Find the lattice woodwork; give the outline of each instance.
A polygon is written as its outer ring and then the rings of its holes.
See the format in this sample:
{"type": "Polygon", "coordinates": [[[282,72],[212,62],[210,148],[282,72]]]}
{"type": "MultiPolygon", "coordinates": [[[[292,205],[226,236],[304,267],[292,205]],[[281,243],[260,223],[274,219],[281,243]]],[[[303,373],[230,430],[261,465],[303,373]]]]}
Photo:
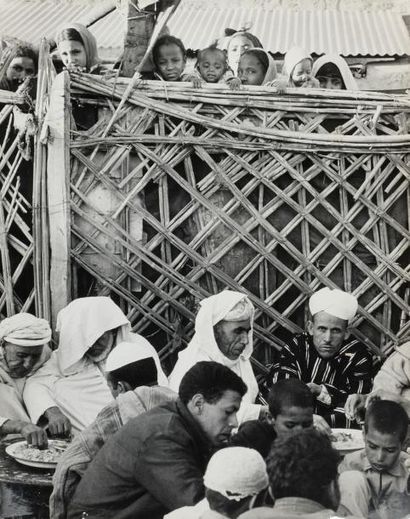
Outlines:
{"type": "Polygon", "coordinates": [[[408,278],[410,145],[409,124],[410,103],[407,98],[376,94],[295,90],[280,97],[270,88],[251,89],[234,93],[217,86],[195,90],[189,85],[175,85],[157,82],[139,83],[119,105],[127,84],[73,74],[71,78],[71,98],[77,120],[88,120],[88,129],[72,126],[70,142],[71,166],[69,188],[73,295],[110,294],[124,305],[135,328],[158,346],[164,359],[187,343],[192,334],[194,317],[199,300],[226,287],[247,292],[257,308],[255,364],[260,367],[268,363],[288,332],[297,332],[304,326],[306,303],[311,293],[323,286],[340,287],[358,295],[360,307],[352,332],[377,352],[388,350],[394,342],[408,331],[408,278]]]}

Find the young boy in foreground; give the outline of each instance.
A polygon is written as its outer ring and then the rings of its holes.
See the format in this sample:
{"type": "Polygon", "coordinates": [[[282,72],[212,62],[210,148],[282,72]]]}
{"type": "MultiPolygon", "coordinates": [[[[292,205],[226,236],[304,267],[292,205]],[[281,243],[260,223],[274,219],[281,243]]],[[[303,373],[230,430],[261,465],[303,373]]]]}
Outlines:
{"type": "Polygon", "coordinates": [[[405,517],[410,512],[409,473],[404,462],[409,459],[409,455],[402,451],[407,434],[408,424],[408,417],[403,408],[395,402],[384,400],[376,400],[370,404],[366,413],[364,431],[365,448],[347,455],[339,467],[340,476],[339,481],[341,493],[341,506],[338,512],[347,512],[356,516],[374,519],[399,519],[405,517]]]}

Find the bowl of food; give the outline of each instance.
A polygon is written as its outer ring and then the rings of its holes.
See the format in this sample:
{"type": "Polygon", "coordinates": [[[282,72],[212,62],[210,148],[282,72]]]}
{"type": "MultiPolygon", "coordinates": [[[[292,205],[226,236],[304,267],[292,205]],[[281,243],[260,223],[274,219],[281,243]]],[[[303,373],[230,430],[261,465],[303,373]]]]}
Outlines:
{"type": "Polygon", "coordinates": [[[332,429],[331,440],[333,448],[339,451],[340,454],[344,455],[350,452],[358,450],[364,448],[364,442],[363,435],[361,430],[353,429],[337,428],[332,429]]]}
{"type": "Polygon", "coordinates": [[[65,440],[49,440],[47,449],[40,449],[36,447],[28,445],[26,441],[20,441],[7,446],[5,450],[7,454],[23,465],[39,468],[48,469],[54,469],[56,466],[61,456],[67,447],[69,442],[65,440]]]}

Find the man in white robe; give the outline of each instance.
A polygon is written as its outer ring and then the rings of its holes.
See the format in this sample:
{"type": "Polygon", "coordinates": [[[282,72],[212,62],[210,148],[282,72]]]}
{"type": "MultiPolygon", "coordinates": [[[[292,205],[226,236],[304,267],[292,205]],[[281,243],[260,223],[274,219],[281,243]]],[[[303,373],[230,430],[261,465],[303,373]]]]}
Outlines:
{"type": "Polygon", "coordinates": [[[254,309],[253,305],[245,294],[227,290],[209,297],[201,301],[200,306],[195,322],[195,334],[186,349],[179,353],[177,362],[169,378],[169,387],[177,392],[182,378],[187,371],[199,361],[215,361],[228,367],[238,375],[244,381],[248,388],[247,392],[243,398],[241,408],[238,414],[238,421],[241,422],[258,418],[263,407],[254,403],[258,394],[258,385],[251,364],[250,358],[253,351],[253,331],[254,309]]]}
{"type": "Polygon", "coordinates": [[[0,324],[0,437],[9,434],[17,433],[22,435],[29,443],[38,446],[45,446],[47,442],[47,437],[44,430],[31,422],[23,401],[23,391],[27,380],[47,359],[50,355],[50,351],[47,345],[51,337],[51,330],[47,321],[36,317],[28,313],[20,313],[3,320],[0,324]]]}
{"type": "MultiPolygon", "coordinates": [[[[67,434],[72,428],[74,432],[80,431],[92,423],[100,411],[113,399],[104,375],[105,361],[111,350],[120,342],[132,342],[137,349],[136,334],[131,333],[131,324],[120,308],[109,297],[87,297],[74,300],[67,307],[60,311],[57,317],[57,329],[60,333],[59,346],[48,361],[30,380],[24,392],[24,400],[33,423],[46,421],[52,434],[67,434]]],[[[167,385],[167,379],[162,370],[157,352],[150,345],[158,370],[158,380],[160,385],[167,385]]]]}

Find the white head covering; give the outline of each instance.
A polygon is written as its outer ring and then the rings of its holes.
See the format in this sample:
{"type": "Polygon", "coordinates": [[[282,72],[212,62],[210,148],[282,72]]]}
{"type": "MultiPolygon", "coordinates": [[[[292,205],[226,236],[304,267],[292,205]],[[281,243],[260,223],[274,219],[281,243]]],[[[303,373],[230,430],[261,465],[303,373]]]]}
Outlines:
{"type": "Polygon", "coordinates": [[[44,319],[38,318],[31,314],[27,313],[21,312],[3,320],[0,324],[0,340],[2,339],[9,343],[19,346],[37,346],[47,344],[51,338],[51,329],[48,322],[44,319]]]}
{"type": "Polygon", "coordinates": [[[275,61],[268,51],[262,48],[254,47],[249,49],[242,54],[241,57],[248,54],[250,55],[257,54],[263,54],[267,57],[268,63],[268,68],[263,79],[262,84],[263,85],[274,80],[277,75],[277,70],[275,61]]]}
{"type": "Polygon", "coordinates": [[[293,70],[297,64],[305,59],[309,59],[312,63],[313,60],[308,51],[304,48],[295,46],[288,50],[285,55],[284,60],[283,68],[281,73],[286,76],[291,83],[291,78],[293,70]]]}
{"type": "Polygon", "coordinates": [[[320,71],[320,68],[328,64],[332,64],[336,66],[340,72],[342,78],[344,83],[347,90],[358,90],[357,84],[351,72],[347,63],[342,57],[337,54],[325,54],[317,59],[314,63],[312,69],[312,76],[316,78],[320,71]]]}
{"type": "Polygon", "coordinates": [[[349,321],[356,315],[358,304],[357,298],[353,295],[338,289],[330,289],[326,286],[312,295],[309,300],[309,309],[312,315],[313,316],[319,312],[323,311],[335,317],[349,321]]]}
{"type": "Polygon", "coordinates": [[[238,501],[244,498],[256,495],[268,487],[269,482],[265,462],[259,452],[253,449],[242,447],[227,447],[216,452],[211,458],[208,464],[204,477],[204,485],[209,489],[216,491],[228,499],[238,501]]]}
{"type": "Polygon", "coordinates": [[[114,371],[123,367],[129,364],[149,358],[154,358],[156,352],[152,345],[142,336],[137,336],[136,342],[121,342],[110,352],[106,360],[105,371],[108,372],[114,371]]]}

